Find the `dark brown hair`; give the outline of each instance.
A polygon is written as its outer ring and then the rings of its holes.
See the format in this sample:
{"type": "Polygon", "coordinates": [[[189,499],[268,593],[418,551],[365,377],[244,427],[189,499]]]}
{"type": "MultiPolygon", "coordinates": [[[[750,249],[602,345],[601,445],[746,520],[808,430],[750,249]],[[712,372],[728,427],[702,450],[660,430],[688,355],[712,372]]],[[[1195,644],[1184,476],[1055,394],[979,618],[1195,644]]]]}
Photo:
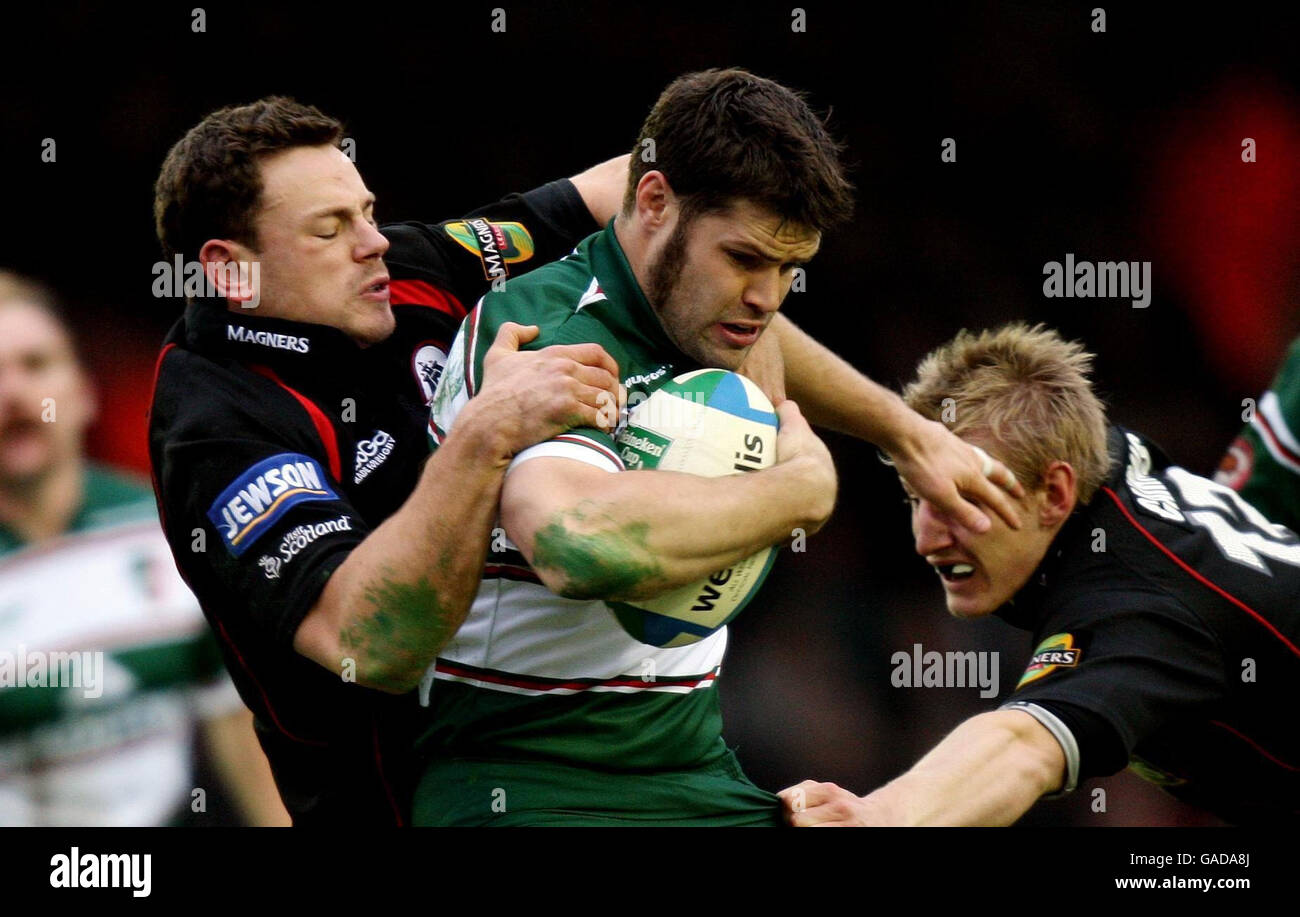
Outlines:
{"type": "Polygon", "coordinates": [[[166,257],[177,255],[196,260],[202,244],[213,238],[232,239],[258,249],[253,220],[263,190],[258,159],[274,152],[299,146],[340,145],[344,126],[312,106],[281,96],[273,96],[245,105],[222,108],[208,115],[170,149],[155,184],[154,214],[156,231],[166,257]]]}
{"type": "Polygon", "coordinates": [[[642,126],[631,159],[629,181],[624,200],[624,213],[632,213],[637,184],[649,170],[662,171],[681,205],[684,222],[703,213],[721,211],[740,198],[765,207],[782,218],[822,232],[848,220],[852,213],[853,191],[840,162],[841,145],[831,138],[822,119],[815,114],[798,92],[740,69],[714,69],[680,76],[663,91],[642,126]]]}

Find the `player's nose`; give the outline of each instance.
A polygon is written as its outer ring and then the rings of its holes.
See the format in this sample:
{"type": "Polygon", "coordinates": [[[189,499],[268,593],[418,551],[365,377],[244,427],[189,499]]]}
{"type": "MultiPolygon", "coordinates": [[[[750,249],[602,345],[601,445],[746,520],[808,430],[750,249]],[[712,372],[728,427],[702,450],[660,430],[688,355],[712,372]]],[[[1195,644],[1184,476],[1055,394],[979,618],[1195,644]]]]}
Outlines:
{"type": "Polygon", "coordinates": [[[916,554],[923,556],[938,553],[950,547],[953,543],[953,536],[945,518],[926,500],[921,500],[913,510],[912,523],[916,554]]]}
{"type": "Polygon", "coordinates": [[[357,254],[358,261],[384,255],[390,246],[389,240],[374,226],[363,220],[362,230],[358,239],[357,254]]]}
{"type": "Polygon", "coordinates": [[[771,269],[757,272],[750,277],[743,299],[747,305],[763,313],[772,313],[778,310],[783,299],[782,279],[778,269],[774,265],[771,269]]]}

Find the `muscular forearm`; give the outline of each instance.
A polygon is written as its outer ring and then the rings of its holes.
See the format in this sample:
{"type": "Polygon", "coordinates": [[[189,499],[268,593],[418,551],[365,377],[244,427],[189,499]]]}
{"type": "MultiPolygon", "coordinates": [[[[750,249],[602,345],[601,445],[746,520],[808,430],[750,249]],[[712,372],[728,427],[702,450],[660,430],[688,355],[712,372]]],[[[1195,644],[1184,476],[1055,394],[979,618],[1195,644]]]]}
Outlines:
{"type": "Polygon", "coordinates": [[[1044,794],[1060,788],[1063,777],[1064,757],[1055,739],[1029,715],[1012,709],[981,714],[961,724],[907,773],[862,799],[868,823],[892,826],[1005,825],[1013,823],[1044,794]]]}
{"type": "Polygon", "coordinates": [[[478,587],[508,455],[487,423],[476,423],[468,406],[462,421],[426,465],[414,493],[401,508],[375,530],[337,567],[295,640],[296,649],[335,671],[345,672],[345,660],[352,659],[358,683],[396,693],[414,689],[425,669],[461,625],[478,587]]]}
{"type": "Polygon", "coordinates": [[[784,363],[786,393],[799,403],[806,417],[812,424],[864,439],[890,452],[897,450],[917,419],[897,394],[871,380],[846,361],[808,335],[779,313],[773,320],[769,329],[777,334],[784,363]]]}
{"type": "Polygon", "coordinates": [[[525,518],[512,510],[510,481],[503,500],[504,525],[548,587],[561,594],[578,598],[629,599],[648,597],[703,578],[769,546],[789,539],[797,528],[816,528],[830,512],[830,506],[791,497],[807,490],[805,477],[809,472],[802,462],[789,462],[762,472],[715,478],[656,471],[602,475],[598,485],[579,498],[525,518]]]}

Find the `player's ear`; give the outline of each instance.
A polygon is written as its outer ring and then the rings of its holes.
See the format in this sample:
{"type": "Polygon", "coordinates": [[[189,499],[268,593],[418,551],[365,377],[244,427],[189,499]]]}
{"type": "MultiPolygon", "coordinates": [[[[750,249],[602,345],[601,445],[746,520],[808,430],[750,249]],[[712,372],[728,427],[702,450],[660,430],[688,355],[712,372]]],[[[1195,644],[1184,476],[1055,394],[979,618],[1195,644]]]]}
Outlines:
{"type": "Polygon", "coordinates": [[[1039,521],[1045,527],[1052,527],[1064,521],[1074,509],[1077,499],[1077,479],[1074,469],[1068,462],[1057,460],[1049,464],[1044,475],[1044,495],[1038,511],[1039,521]]]}
{"type": "Polygon", "coordinates": [[[245,245],[228,240],[209,239],[200,249],[199,260],[209,288],[214,289],[218,295],[232,302],[246,303],[250,301],[256,306],[256,299],[260,297],[260,290],[256,289],[259,272],[255,270],[257,265],[251,251],[245,245]]]}
{"type": "Polygon", "coordinates": [[[635,195],[637,216],[642,220],[652,225],[666,221],[675,205],[675,197],[666,177],[662,172],[652,170],[645,173],[638,182],[635,195]]]}

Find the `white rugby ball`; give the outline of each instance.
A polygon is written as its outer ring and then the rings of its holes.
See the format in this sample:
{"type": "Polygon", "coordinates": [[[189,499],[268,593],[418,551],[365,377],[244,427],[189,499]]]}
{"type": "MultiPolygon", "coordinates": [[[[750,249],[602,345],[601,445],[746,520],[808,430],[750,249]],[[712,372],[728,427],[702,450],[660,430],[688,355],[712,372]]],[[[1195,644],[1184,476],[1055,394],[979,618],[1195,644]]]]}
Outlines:
{"type": "MultiPolygon", "coordinates": [[[[776,461],[777,416],[769,400],[754,382],[736,373],[718,369],[703,369],[678,376],[632,407],[626,425],[617,438],[616,446],[628,471],[654,469],[689,473],[709,477],[743,473],[771,467],[776,461]]],[[[773,546],[698,581],[649,599],[607,603],[624,629],[638,641],[662,647],[684,646],[705,638],[730,622],[752,599],[770,571],[778,549],[773,546]]]]}

